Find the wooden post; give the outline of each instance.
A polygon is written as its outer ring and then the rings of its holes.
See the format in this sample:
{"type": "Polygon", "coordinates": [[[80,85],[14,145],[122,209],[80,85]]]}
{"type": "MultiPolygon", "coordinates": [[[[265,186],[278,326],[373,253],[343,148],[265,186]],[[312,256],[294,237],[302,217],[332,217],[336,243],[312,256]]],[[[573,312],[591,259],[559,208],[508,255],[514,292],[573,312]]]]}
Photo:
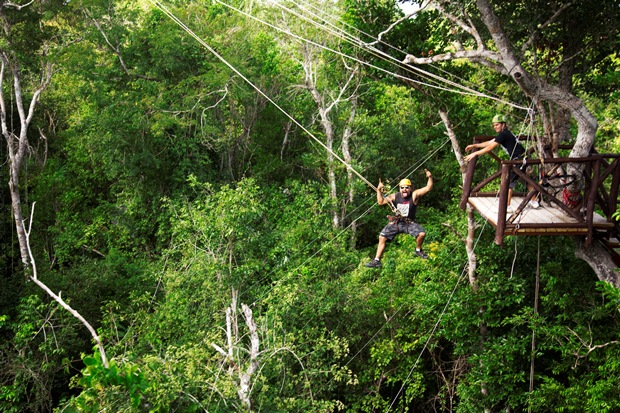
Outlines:
{"type": "Polygon", "coordinates": [[[466,174],[464,179],[462,196],[460,204],[461,209],[465,210],[471,190],[474,172],[478,157],[476,155],[467,165],[466,174]]]}
{"type": "Polygon", "coordinates": [[[613,165],[612,180],[608,202],[608,213],[607,220],[611,221],[613,215],[616,211],[620,180],[620,164],[618,159],[615,159],[612,164],[613,165]]]}
{"type": "Polygon", "coordinates": [[[508,201],[509,179],[512,165],[502,164],[501,182],[500,186],[497,224],[495,240],[495,244],[502,246],[503,242],[506,225],[506,213],[508,201]]]}
{"type": "Polygon", "coordinates": [[[599,181],[600,169],[600,158],[595,161],[594,162],[592,174],[592,179],[589,192],[587,198],[586,203],[586,221],[588,230],[585,243],[587,247],[592,243],[593,237],[593,217],[598,186],[600,185],[599,181]]]}

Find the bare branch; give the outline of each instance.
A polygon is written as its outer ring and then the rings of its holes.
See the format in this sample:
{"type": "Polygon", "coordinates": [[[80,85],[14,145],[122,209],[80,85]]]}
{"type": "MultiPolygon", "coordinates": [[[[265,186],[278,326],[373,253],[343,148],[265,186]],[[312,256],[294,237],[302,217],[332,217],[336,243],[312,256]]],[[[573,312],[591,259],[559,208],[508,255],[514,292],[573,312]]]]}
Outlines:
{"type": "Polygon", "coordinates": [[[478,50],[482,50],[485,49],[484,43],[476,28],[471,20],[468,16],[466,16],[468,21],[467,23],[462,20],[445,9],[442,2],[433,2],[432,4],[449,20],[474,38],[478,47],[478,50]]]}
{"type": "Polygon", "coordinates": [[[2,7],[11,7],[16,9],[17,10],[21,10],[21,9],[29,6],[34,3],[34,0],[32,0],[28,3],[23,5],[16,4],[11,2],[4,2],[2,5],[2,7]]]}
{"type": "Polygon", "coordinates": [[[100,33],[106,43],[112,50],[117,57],[124,71],[128,75],[130,75],[129,69],[127,67],[124,61],[119,47],[112,44],[104,30],[102,28],[97,20],[89,14],[87,10],[83,11],[100,33]]]}
{"type": "Polygon", "coordinates": [[[258,368],[259,340],[256,324],[254,320],[252,310],[246,305],[242,303],[242,309],[246,323],[250,332],[250,361],[244,373],[240,375],[240,380],[238,393],[243,403],[249,408],[250,406],[250,401],[249,397],[250,393],[250,386],[252,377],[258,368]]]}
{"type": "Polygon", "coordinates": [[[466,238],[462,236],[456,228],[452,225],[449,223],[446,222],[442,223],[442,225],[450,229],[461,241],[461,242],[466,243],[466,238]]]}
{"type": "Polygon", "coordinates": [[[108,369],[108,364],[105,350],[99,336],[98,335],[93,327],[75,310],[64,301],[61,297],[61,293],[57,294],[53,292],[42,282],[38,279],[36,263],[33,255],[29,241],[33,219],[35,203],[32,204],[30,219],[28,229],[25,234],[28,253],[30,257],[32,274],[30,278],[33,282],[47,293],[54,300],[82,323],[89,331],[99,350],[104,367],[108,369]]]}
{"type": "Polygon", "coordinates": [[[237,317],[236,308],[237,290],[232,290],[232,303],[226,310],[226,334],[227,348],[226,350],[214,343],[210,345],[224,358],[223,363],[227,364],[229,368],[228,373],[233,378],[237,377],[238,381],[237,386],[237,393],[242,404],[249,410],[251,410],[251,403],[250,398],[252,377],[259,368],[258,358],[260,354],[259,343],[258,329],[253,316],[252,310],[246,304],[241,304],[244,318],[250,334],[250,349],[239,348],[235,345],[241,340],[237,325],[237,317]],[[249,354],[249,362],[243,372],[242,370],[242,360],[235,362],[235,349],[249,354]]]}
{"type": "Polygon", "coordinates": [[[33,117],[36,105],[39,101],[40,96],[44,90],[48,87],[51,81],[54,72],[52,63],[42,63],[42,68],[41,79],[38,86],[33,95],[31,99],[27,117],[25,121],[26,125],[30,125],[33,117]]]}
{"type": "Polygon", "coordinates": [[[381,42],[383,37],[391,31],[395,27],[399,24],[406,20],[410,19],[410,18],[430,5],[432,3],[421,4],[420,9],[419,9],[411,13],[409,13],[402,17],[398,19],[393,23],[385,30],[377,35],[377,40],[373,42],[367,43],[368,46],[371,46],[381,42]]]}
{"type": "Polygon", "coordinates": [[[450,139],[455,156],[460,166],[462,174],[465,172],[465,163],[459,143],[455,132],[450,121],[447,111],[442,109],[438,111],[446,129],[446,133],[450,139]]]}
{"type": "MultiPolygon", "coordinates": [[[[344,92],[348,89],[349,85],[356,76],[357,74],[357,70],[352,70],[349,75],[344,85],[341,86],[339,92],[338,96],[331,101],[333,102],[324,109],[328,113],[337,105],[342,102],[349,100],[349,98],[345,99],[343,98],[344,92]]],[[[353,91],[352,95],[355,95],[355,91],[353,91]]]]}
{"type": "MultiPolygon", "coordinates": [[[[403,61],[406,64],[427,64],[458,59],[464,59],[475,60],[480,63],[487,61],[490,63],[501,62],[501,55],[487,49],[480,50],[462,50],[440,54],[422,58],[409,54],[408,53],[403,61]]],[[[493,67],[502,67],[498,65],[493,67]]]]}
{"type": "Polygon", "coordinates": [[[104,258],[107,256],[96,249],[88,246],[84,244],[83,246],[82,244],[82,248],[86,250],[90,251],[104,258]]]}
{"type": "Polygon", "coordinates": [[[225,358],[226,361],[228,359],[228,355],[221,347],[214,343],[211,343],[212,347],[225,358]]]}
{"type": "Polygon", "coordinates": [[[577,367],[579,360],[583,358],[586,358],[589,354],[598,349],[607,347],[607,346],[615,344],[620,344],[620,341],[614,340],[601,344],[593,345],[593,341],[594,341],[592,332],[591,325],[588,325],[589,335],[589,342],[584,339],[577,333],[567,326],[567,328],[579,341],[582,347],[586,347],[587,351],[584,355],[578,353],[580,352],[575,352],[576,359],[574,367],[577,367]]]}

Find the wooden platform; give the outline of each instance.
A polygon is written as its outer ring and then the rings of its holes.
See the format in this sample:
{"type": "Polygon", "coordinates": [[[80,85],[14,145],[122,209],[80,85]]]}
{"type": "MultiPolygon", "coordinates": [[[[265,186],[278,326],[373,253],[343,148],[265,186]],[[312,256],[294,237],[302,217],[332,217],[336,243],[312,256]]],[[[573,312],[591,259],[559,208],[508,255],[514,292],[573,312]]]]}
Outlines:
{"type": "MultiPolygon", "coordinates": [[[[543,202],[539,208],[535,209],[528,206],[518,215],[514,219],[512,223],[506,223],[505,235],[585,235],[589,232],[587,222],[580,222],[559,208],[543,202]]],[[[468,198],[468,203],[486,220],[497,229],[499,198],[485,196],[468,198]]],[[[593,217],[593,228],[600,230],[610,230],[614,228],[614,224],[607,221],[606,218],[594,212],[593,217]]],[[[514,196],[510,204],[515,212],[523,200],[522,197],[514,196]]]]}

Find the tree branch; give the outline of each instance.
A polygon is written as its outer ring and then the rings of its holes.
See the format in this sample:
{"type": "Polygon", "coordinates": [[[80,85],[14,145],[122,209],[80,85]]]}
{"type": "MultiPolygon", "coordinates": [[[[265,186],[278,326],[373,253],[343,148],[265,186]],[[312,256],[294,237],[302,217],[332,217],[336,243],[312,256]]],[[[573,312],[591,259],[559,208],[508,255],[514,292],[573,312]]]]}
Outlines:
{"type": "Polygon", "coordinates": [[[80,313],[67,304],[61,297],[61,293],[56,294],[47,287],[43,282],[38,279],[36,263],[30,246],[29,240],[35,207],[35,203],[33,203],[31,211],[29,226],[26,232],[26,241],[31,263],[32,274],[30,278],[33,282],[47,293],[54,300],[82,323],[89,331],[99,350],[104,367],[108,369],[108,363],[104,347],[98,335],[93,327],[82,317],[80,313]]]}
{"type": "Polygon", "coordinates": [[[588,343],[577,333],[567,326],[567,328],[578,340],[580,342],[581,346],[586,348],[587,352],[583,355],[579,354],[579,352],[574,353],[577,358],[574,367],[577,367],[579,359],[585,358],[592,352],[598,349],[607,347],[607,346],[615,344],[620,344],[620,341],[616,340],[613,340],[606,343],[601,344],[593,345],[593,339],[591,327],[589,324],[588,327],[590,338],[588,343]]]}
{"type": "Polygon", "coordinates": [[[16,9],[17,10],[21,10],[21,9],[29,6],[34,3],[34,0],[31,0],[30,2],[23,5],[16,4],[11,2],[4,2],[1,7],[11,7],[16,9]]]}
{"type": "Polygon", "coordinates": [[[460,19],[456,16],[449,12],[444,8],[443,2],[436,2],[438,1],[432,3],[446,18],[459,27],[464,31],[473,37],[478,47],[478,50],[482,50],[485,49],[484,42],[481,37],[478,31],[469,17],[466,15],[468,21],[467,23],[460,19]]]}
{"type": "Polygon", "coordinates": [[[382,38],[387,34],[395,27],[399,24],[406,20],[407,20],[413,16],[427,7],[431,4],[430,0],[427,4],[421,4],[419,9],[411,13],[409,13],[398,19],[393,23],[385,30],[377,35],[377,40],[373,42],[367,43],[368,46],[372,46],[378,43],[382,42],[382,38]]]}
{"type": "Polygon", "coordinates": [[[421,58],[408,53],[402,62],[406,64],[427,64],[458,59],[467,59],[475,63],[479,63],[503,74],[507,74],[507,70],[501,65],[501,55],[487,49],[480,50],[461,50],[454,52],[449,52],[421,58]]]}

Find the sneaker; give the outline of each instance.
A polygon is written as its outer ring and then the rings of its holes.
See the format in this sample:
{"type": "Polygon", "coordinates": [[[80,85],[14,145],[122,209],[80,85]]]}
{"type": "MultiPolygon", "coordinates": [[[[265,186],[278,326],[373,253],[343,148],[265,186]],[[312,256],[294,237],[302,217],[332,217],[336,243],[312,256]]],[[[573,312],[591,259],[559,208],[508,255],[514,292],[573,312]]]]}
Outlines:
{"type": "Polygon", "coordinates": [[[423,259],[428,259],[428,255],[422,250],[416,250],[415,253],[417,256],[423,259]]]}
{"type": "Polygon", "coordinates": [[[529,202],[529,206],[532,208],[536,209],[540,207],[540,205],[538,201],[534,200],[530,200],[529,202]]]}
{"type": "Polygon", "coordinates": [[[514,213],[514,211],[512,207],[511,206],[507,206],[506,211],[507,215],[510,215],[514,213]]]}
{"type": "Polygon", "coordinates": [[[382,264],[381,261],[375,258],[371,261],[368,263],[364,265],[369,268],[381,268],[382,264]]]}

